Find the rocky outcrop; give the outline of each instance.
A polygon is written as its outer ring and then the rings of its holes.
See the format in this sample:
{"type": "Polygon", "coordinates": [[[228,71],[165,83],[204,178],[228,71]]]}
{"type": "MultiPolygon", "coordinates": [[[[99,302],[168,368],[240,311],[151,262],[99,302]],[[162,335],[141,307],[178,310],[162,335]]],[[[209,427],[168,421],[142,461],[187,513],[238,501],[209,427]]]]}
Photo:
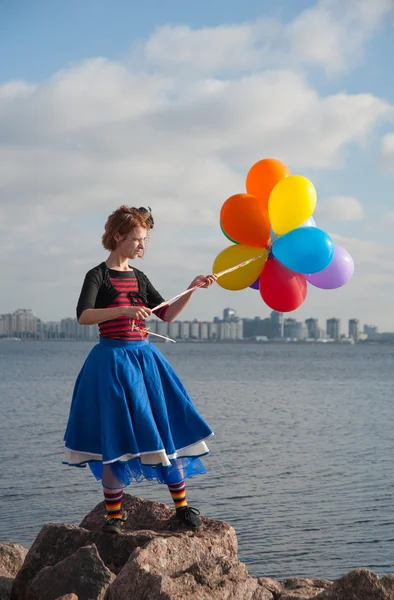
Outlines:
{"type": "Polygon", "coordinates": [[[308,600],[312,598],[327,600],[394,600],[394,576],[379,577],[369,570],[357,570],[334,582],[321,579],[292,578],[282,582],[263,577],[258,579],[250,577],[245,566],[237,558],[237,539],[234,529],[226,523],[203,518],[203,529],[198,532],[187,531],[174,519],[174,511],[165,505],[141,499],[125,494],[123,504],[123,515],[126,520],[123,533],[119,535],[104,534],[101,530],[105,517],[105,504],[101,503],[85,517],[80,526],[64,524],[48,524],[43,527],[23,562],[19,559],[11,576],[16,576],[12,587],[11,600],[308,600]]]}
{"type": "Polygon", "coordinates": [[[11,543],[0,543],[0,600],[9,600],[12,586],[13,580],[22,566],[28,550],[19,545],[11,543]]]}
{"type": "Polygon", "coordinates": [[[26,596],[27,600],[53,600],[66,591],[73,592],[81,599],[87,599],[104,600],[106,590],[116,577],[105,565],[99,555],[95,545],[80,548],[74,553],[52,567],[45,567],[38,573],[29,586],[26,596]]]}
{"type": "Polygon", "coordinates": [[[324,591],[316,597],[319,600],[394,600],[394,575],[388,575],[380,579],[378,575],[370,570],[362,569],[357,569],[334,582],[330,588],[324,591]]]}
{"type": "Polygon", "coordinates": [[[281,584],[277,584],[277,587],[274,593],[274,598],[279,598],[282,600],[304,600],[318,597],[319,593],[327,589],[331,586],[332,582],[328,580],[321,579],[299,578],[290,578],[281,584]]]}

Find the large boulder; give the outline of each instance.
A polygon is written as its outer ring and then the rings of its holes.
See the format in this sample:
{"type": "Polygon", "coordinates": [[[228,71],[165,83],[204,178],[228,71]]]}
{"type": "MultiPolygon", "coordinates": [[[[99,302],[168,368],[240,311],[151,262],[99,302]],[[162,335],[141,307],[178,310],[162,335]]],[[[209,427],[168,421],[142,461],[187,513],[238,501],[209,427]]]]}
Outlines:
{"type": "Polygon", "coordinates": [[[376,573],[366,569],[357,569],[337,580],[326,590],[315,597],[319,600],[394,600],[394,575],[388,575],[380,579],[376,573]]]}
{"type": "Polygon", "coordinates": [[[101,559],[95,545],[80,548],[73,554],[52,567],[44,567],[36,576],[28,587],[26,596],[27,600],[55,600],[63,594],[75,593],[79,600],[104,600],[105,593],[111,582],[115,579],[115,575],[108,570],[101,559]]]}
{"type": "Polygon", "coordinates": [[[106,600],[146,600],[150,598],[157,600],[223,600],[227,599],[238,600],[274,600],[274,596],[259,584],[258,580],[249,577],[246,567],[238,561],[234,548],[233,532],[229,530],[228,535],[223,538],[211,536],[207,533],[196,534],[192,538],[188,536],[153,539],[146,546],[135,551],[108,590],[106,600]]]}
{"type": "Polygon", "coordinates": [[[20,569],[25,559],[27,553],[27,549],[17,544],[11,543],[0,543],[0,576],[15,577],[20,569]]]}
{"type": "MultiPolygon", "coordinates": [[[[182,531],[182,527],[174,518],[175,515],[174,510],[167,505],[162,503],[147,500],[124,493],[122,504],[122,518],[125,519],[124,528],[125,532],[132,531],[132,532],[141,530],[159,532],[178,531],[182,531]]],[[[87,515],[80,524],[81,527],[90,531],[100,531],[106,517],[106,512],[105,503],[101,502],[93,509],[87,515]]],[[[206,523],[211,522],[211,519],[203,519],[206,523]]]]}
{"type": "Polygon", "coordinates": [[[123,533],[119,535],[106,534],[101,531],[106,514],[104,501],[95,507],[85,518],[79,526],[67,524],[48,524],[43,527],[29,551],[12,587],[11,600],[26,600],[28,587],[39,572],[45,567],[53,567],[83,547],[94,545],[102,561],[110,571],[117,575],[128,561],[135,549],[144,547],[157,538],[164,539],[175,537],[186,538],[191,545],[195,535],[201,536],[205,543],[212,548],[216,548],[224,555],[237,556],[237,539],[234,529],[226,523],[203,518],[204,528],[197,534],[187,531],[174,517],[174,511],[166,505],[138,498],[125,494],[122,507],[123,516],[126,520],[123,533]]]}
{"type": "Polygon", "coordinates": [[[0,600],[9,600],[11,592],[13,581],[16,575],[20,569],[27,553],[27,549],[17,544],[11,543],[0,543],[0,600]]]}
{"type": "Polygon", "coordinates": [[[281,589],[277,596],[281,600],[308,600],[317,597],[319,593],[331,586],[332,582],[328,580],[322,579],[300,578],[293,577],[284,581],[281,585],[281,589]]]}
{"type": "Polygon", "coordinates": [[[13,583],[13,578],[5,576],[0,576],[0,600],[8,600],[10,599],[11,591],[13,583]]]}

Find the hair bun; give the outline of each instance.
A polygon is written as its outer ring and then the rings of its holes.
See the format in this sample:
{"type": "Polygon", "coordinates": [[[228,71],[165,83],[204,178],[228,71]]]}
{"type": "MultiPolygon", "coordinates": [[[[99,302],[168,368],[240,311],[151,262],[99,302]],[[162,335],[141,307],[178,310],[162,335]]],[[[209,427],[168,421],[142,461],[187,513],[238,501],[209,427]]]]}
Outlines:
{"type": "Polygon", "coordinates": [[[152,214],[151,208],[148,205],[148,208],[142,207],[138,208],[138,211],[146,218],[146,222],[149,228],[153,230],[154,224],[154,220],[152,214]]]}

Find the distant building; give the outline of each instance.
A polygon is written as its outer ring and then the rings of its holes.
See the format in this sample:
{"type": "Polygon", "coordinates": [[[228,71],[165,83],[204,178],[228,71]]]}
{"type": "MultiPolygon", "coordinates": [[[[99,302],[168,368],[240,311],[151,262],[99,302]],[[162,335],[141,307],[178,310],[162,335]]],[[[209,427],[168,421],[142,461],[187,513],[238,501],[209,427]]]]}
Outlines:
{"type": "Polygon", "coordinates": [[[98,325],[80,325],[76,318],[67,318],[60,321],[60,338],[63,339],[90,340],[96,340],[98,337],[98,325]]]}
{"type": "Polygon", "coordinates": [[[307,333],[307,338],[310,339],[316,340],[320,338],[320,332],[318,319],[314,318],[308,318],[305,322],[307,333]]]}
{"type": "Polygon", "coordinates": [[[181,339],[186,340],[190,338],[191,336],[190,328],[191,324],[189,321],[183,321],[182,323],[181,321],[180,334],[181,339]]]}
{"type": "Polygon", "coordinates": [[[60,322],[52,321],[47,322],[40,322],[40,339],[61,339],[61,326],[60,322]]]}
{"type": "Polygon", "coordinates": [[[286,339],[297,340],[302,341],[306,339],[306,327],[304,323],[300,322],[293,318],[288,318],[284,320],[284,338],[286,339]]]}
{"type": "Polygon", "coordinates": [[[222,320],[217,317],[214,318],[213,325],[217,325],[216,336],[218,337],[210,339],[216,339],[221,341],[238,340],[243,339],[243,320],[239,318],[237,313],[234,309],[226,308],[223,312],[223,318],[222,320]]]}
{"type": "Polygon", "coordinates": [[[200,324],[200,328],[199,337],[201,340],[206,341],[210,339],[209,336],[209,323],[207,322],[201,322],[200,324]]]}
{"type": "Polygon", "coordinates": [[[272,311],[270,316],[271,326],[271,335],[272,339],[284,339],[284,324],[283,313],[274,311],[272,311]]]}
{"type": "Polygon", "coordinates": [[[365,335],[366,335],[368,340],[376,341],[379,340],[380,336],[377,326],[371,325],[364,325],[363,331],[365,335]]]}
{"type": "Polygon", "coordinates": [[[341,333],[340,320],[340,319],[335,318],[331,318],[326,321],[326,329],[327,337],[336,341],[339,341],[341,333]]]}
{"type": "Polygon", "coordinates": [[[159,320],[158,319],[156,333],[163,336],[169,337],[169,323],[165,321],[159,320]]]}
{"type": "Polygon", "coordinates": [[[243,324],[241,319],[237,321],[233,321],[229,322],[224,320],[220,325],[220,335],[219,339],[222,341],[239,340],[243,339],[243,324]]]}
{"type": "Polygon", "coordinates": [[[359,340],[359,320],[355,318],[349,320],[348,327],[349,325],[348,330],[349,338],[353,338],[354,342],[358,342],[359,340]]]}
{"type": "Polygon", "coordinates": [[[200,325],[199,321],[195,320],[191,323],[190,332],[190,338],[193,339],[197,340],[200,339],[200,325]]]}
{"type": "Polygon", "coordinates": [[[236,311],[234,309],[230,308],[225,308],[223,312],[223,321],[231,322],[232,321],[237,321],[239,318],[236,311]]]}
{"type": "Polygon", "coordinates": [[[168,322],[168,336],[171,338],[175,340],[180,338],[181,336],[181,322],[179,321],[168,322]]]}
{"type": "Polygon", "coordinates": [[[211,321],[208,325],[209,339],[212,341],[217,341],[219,338],[219,332],[220,324],[216,322],[211,323],[211,321]]]}
{"type": "Polygon", "coordinates": [[[28,337],[33,338],[38,337],[37,330],[37,324],[38,320],[31,309],[18,309],[11,314],[4,314],[0,315],[0,336],[5,337],[15,337],[24,338],[28,337]]]}
{"type": "Polygon", "coordinates": [[[271,319],[268,318],[262,319],[260,317],[256,317],[252,319],[243,319],[243,337],[246,339],[251,339],[259,337],[264,337],[271,338],[272,334],[271,319]]]}

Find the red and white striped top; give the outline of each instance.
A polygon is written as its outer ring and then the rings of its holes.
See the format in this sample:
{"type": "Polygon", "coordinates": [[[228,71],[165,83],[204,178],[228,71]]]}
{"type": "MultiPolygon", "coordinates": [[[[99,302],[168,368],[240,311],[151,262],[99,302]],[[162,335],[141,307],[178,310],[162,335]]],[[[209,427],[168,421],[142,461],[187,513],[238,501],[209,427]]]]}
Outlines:
{"type": "MultiPolygon", "coordinates": [[[[139,290],[138,281],[133,271],[120,271],[109,269],[110,280],[112,284],[120,293],[118,297],[107,308],[123,306],[143,306],[143,302],[139,295],[139,290]]],[[[99,324],[99,335],[102,337],[127,341],[140,341],[144,338],[137,329],[132,330],[131,320],[127,317],[118,317],[118,318],[106,321],[99,324]]],[[[163,307],[154,313],[158,318],[164,320],[167,307],[163,307]]],[[[135,320],[135,324],[138,328],[145,329],[146,325],[144,320],[135,320]]]]}

